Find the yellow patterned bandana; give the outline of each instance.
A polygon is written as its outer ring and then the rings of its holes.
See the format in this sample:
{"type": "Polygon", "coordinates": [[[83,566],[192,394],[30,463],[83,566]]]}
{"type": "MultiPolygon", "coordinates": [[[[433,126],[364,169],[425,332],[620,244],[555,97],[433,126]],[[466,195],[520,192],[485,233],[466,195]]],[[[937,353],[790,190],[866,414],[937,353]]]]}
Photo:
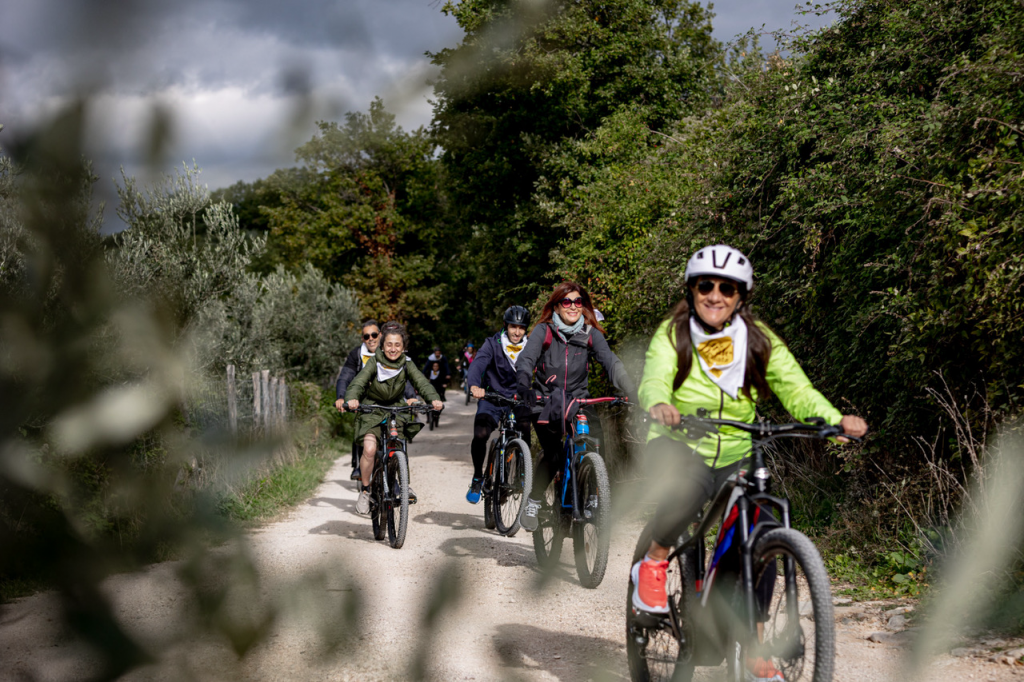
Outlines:
{"type": "Polygon", "coordinates": [[[731,338],[727,337],[708,339],[698,345],[698,351],[710,368],[711,373],[716,377],[720,377],[722,373],[720,366],[729,365],[733,360],[733,342],[731,338]]]}
{"type": "Polygon", "coordinates": [[[732,398],[736,399],[744,382],[747,348],[747,328],[742,318],[737,315],[729,326],[718,332],[709,335],[692,317],[690,321],[690,333],[692,342],[696,348],[700,366],[706,376],[732,398]]]}

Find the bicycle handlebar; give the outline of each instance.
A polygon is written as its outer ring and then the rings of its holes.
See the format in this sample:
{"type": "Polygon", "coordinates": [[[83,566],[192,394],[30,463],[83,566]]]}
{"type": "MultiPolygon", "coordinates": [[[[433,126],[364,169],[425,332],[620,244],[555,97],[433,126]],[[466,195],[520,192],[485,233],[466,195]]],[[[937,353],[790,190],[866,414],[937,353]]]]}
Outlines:
{"type": "Polygon", "coordinates": [[[390,413],[421,412],[425,413],[435,411],[431,406],[424,403],[419,403],[412,405],[388,406],[369,404],[360,404],[355,411],[359,413],[368,413],[377,410],[382,410],[390,413]]]}
{"type": "Polygon", "coordinates": [[[496,403],[499,403],[511,406],[527,405],[527,403],[524,399],[516,398],[510,398],[499,393],[487,391],[485,394],[483,399],[496,403]]]}
{"type": "Polygon", "coordinates": [[[697,437],[718,433],[718,426],[728,426],[749,433],[763,441],[783,437],[824,439],[841,436],[855,442],[862,442],[862,438],[846,434],[841,425],[829,425],[821,418],[812,418],[807,421],[783,424],[775,424],[766,422],[750,423],[706,417],[707,409],[699,408],[696,415],[682,415],[680,424],[670,427],[675,430],[693,431],[697,437]]]}

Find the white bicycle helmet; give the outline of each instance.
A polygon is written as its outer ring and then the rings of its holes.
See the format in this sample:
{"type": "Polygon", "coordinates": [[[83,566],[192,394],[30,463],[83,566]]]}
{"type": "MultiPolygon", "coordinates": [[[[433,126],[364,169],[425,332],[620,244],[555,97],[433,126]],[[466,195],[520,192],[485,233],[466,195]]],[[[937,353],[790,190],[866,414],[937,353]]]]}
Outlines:
{"type": "Polygon", "coordinates": [[[693,255],[687,263],[684,274],[685,279],[688,283],[693,278],[703,275],[726,278],[745,284],[748,292],[753,288],[753,269],[748,258],[740,251],[727,245],[721,244],[702,248],[693,255]]]}

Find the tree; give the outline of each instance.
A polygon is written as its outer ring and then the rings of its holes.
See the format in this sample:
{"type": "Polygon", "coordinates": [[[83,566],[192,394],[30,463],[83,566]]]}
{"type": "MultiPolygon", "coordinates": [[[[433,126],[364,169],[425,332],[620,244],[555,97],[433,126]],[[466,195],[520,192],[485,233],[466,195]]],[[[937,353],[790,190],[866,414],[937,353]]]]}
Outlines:
{"type": "Polygon", "coordinates": [[[377,97],[367,113],[347,113],[344,124],[320,121],[318,134],[296,151],[302,181],[282,191],[282,206],[264,208],[272,228],[271,242],[281,255],[281,262],[291,268],[310,261],[333,279],[359,289],[363,315],[423,324],[438,319],[444,307],[442,279],[437,271],[442,242],[452,237],[443,230],[444,207],[438,189],[434,144],[423,129],[406,134],[377,97]]]}
{"type": "Polygon", "coordinates": [[[565,235],[538,206],[533,192],[539,181],[559,182],[565,169],[548,163],[566,145],[595,131],[606,118],[624,109],[641,111],[644,124],[657,130],[702,107],[712,86],[719,46],[710,36],[712,14],[698,4],[682,0],[530,1],[467,0],[446,3],[444,11],[454,16],[467,33],[459,46],[431,55],[442,71],[436,82],[433,133],[442,150],[448,190],[459,219],[472,230],[464,269],[472,273],[468,285],[478,298],[500,304],[514,295],[518,300],[541,289],[550,273],[550,252],[565,235]],[[509,267],[494,268],[490,258],[498,258],[509,267]]]}

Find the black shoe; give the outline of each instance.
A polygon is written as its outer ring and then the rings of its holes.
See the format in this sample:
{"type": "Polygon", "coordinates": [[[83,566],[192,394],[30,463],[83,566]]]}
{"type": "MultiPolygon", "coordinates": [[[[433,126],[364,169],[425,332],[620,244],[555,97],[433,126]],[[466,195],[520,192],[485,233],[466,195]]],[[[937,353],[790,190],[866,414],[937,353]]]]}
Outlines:
{"type": "Polygon", "coordinates": [[[361,472],[359,467],[357,465],[352,471],[350,475],[350,480],[361,480],[361,472]]]}
{"type": "MultiPolygon", "coordinates": [[[[416,503],[417,499],[416,495],[410,485],[408,491],[408,500],[410,505],[416,503]]],[[[400,493],[396,493],[394,496],[395,503],[400,503],[400,493]]]]}

